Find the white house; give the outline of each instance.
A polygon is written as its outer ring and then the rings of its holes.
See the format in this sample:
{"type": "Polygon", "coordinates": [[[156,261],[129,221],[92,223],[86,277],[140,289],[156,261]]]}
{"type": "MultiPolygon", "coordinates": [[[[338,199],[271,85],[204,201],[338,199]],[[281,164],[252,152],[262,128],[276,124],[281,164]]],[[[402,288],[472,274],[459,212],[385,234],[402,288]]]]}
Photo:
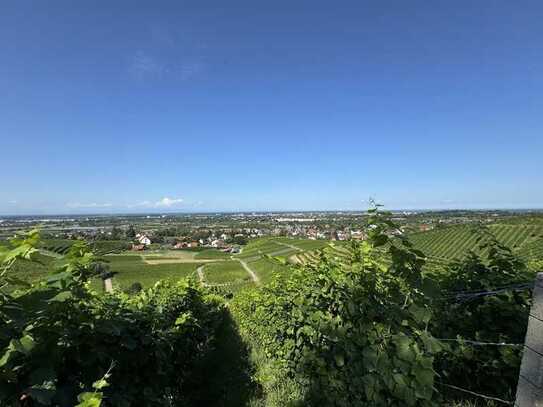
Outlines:
{"type": "Polygon", "coordinates": [[[137,234],[136,236],[136,240],[141,244],[146,245],[146,246],[151,244],[151,240],[144,234],[137,234]]]}
{"type": "Polygon", "coordinates": [[[211,242],[211,246],[215,248],[222,248],[226,246],[224,240],[216,239],[211,242]]]}

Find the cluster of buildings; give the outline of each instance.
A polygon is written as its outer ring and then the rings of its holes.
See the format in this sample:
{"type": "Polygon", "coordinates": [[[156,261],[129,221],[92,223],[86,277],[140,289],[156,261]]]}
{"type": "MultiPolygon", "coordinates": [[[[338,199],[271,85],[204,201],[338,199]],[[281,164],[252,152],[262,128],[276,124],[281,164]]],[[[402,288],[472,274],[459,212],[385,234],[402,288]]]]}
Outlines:
{"type": "MultiPolygon", "coordinates": [[[[173,250],[189,249],[201,247],[215,248],[227,253],[239,253],[240,249],[239,246],[227,243],[226,240],[230,239],[229,235],[223,234],[217,238],[214,236],[204,239],[184,241],[177,241],[170,246],[173,250]]],[[[152,244],[151,238],[146,233],[138,233],[135,237],[135,241],[132,246],[132,250],[137,251],[142,251],[152,244]]],[[[237,236],[243,236],[242,234],[237,236]]]]}
{"type": "Polygon", "coordinates": [[[313,240],[328,240],[339,241],[355,239],[358,240],[364,240],[367,236],[366,234],[362,229],[349,227],[335,228],[329,225],[303,225],[295,224],[282,227],[283,228],[276,228],[271,231],[270,235],[298,238],[303,238],[313,240]]]}

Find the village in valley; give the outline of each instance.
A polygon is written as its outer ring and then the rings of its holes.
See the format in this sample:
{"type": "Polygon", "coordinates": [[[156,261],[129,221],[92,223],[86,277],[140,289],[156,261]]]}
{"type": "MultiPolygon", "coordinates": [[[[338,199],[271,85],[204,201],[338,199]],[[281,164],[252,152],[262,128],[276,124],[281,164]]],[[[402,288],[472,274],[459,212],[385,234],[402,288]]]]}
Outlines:
{"type": "MultiPolygon", "coordinates": [[[[182,214],[176,213],[132,215],[26,216],[0,217],[0,239],[10,238],[19,231],[34,227],[40,228],[43,238],[95,241],[123,241],[130,244],[130,250],[139,251],[158,247],[178,250],[202,247],[219,249],[231,253],[237,253],[240,248],[252,239],[267,237],[283,237],[299,239],[335,241],[364,240],[367,236],[364,226],[366,213],[357,211],[333,212],[324,212],[264,213],[220,213],[182,214]]],[[[531,214],[531,211],[502,211],[498,210],[464,211],[414,211],[403,210],[391,212],[391,218],[399,227],[391,233],[398,235],[429,231],[455,225],[466,225],[478,223],[490,224],[531,214]]]]}

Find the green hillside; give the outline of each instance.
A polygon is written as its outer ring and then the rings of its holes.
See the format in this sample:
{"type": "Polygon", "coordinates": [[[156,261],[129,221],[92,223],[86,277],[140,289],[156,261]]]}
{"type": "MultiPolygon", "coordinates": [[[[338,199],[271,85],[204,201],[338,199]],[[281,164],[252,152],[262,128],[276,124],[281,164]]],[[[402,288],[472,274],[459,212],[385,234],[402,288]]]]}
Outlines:
{"type": "Polygon", "coordinates": [[[206,282],[210,284],[225,284],[233,282],[233,283],[250,282],[251,278],[247,272],[242,267],[239,262],[230,260],[206,265],[204,273],[206,282]]]}
{"type": "Polygon", "coordinates": [[[242,252],[237,257],[245,259],[256,257],[260,257],[266,255],[278,255],[291,252],[296,252],[296,249],[295,249],[280,243],[282,243],[280,238],[261,238],[250,241],[244,248],[242,252]]]}
{"type": "MultiPolygon", "coordinates": [[[[476,250],[477,246],[476,242],[477,236],[472,230],[470,226],[463,225],[461,226],[455,226],[417,233],[411,235],[410,239],[413,244],[430,258],[447,261],[464,257],[469,250],[476,250]]],[[[493,225],[488,228],[499,241],[513,250],[522,253],[525,248],[537,241],[543,238],[543,226],[539,225],[493,225]]]]}

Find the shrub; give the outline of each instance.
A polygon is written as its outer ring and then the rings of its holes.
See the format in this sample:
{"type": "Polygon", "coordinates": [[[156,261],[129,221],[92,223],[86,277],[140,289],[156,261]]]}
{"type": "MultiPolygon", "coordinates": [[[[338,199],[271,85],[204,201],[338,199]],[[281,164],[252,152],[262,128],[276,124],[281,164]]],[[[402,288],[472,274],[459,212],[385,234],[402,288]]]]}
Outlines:
{"type": "MultiPolygon", "coordinates": [[[[432,330],[436,337],[448,339],[455,338],[481,342],[523,344],[527,327],[527,323],[531,302],[531,290],[500,289],[533,282],[534,276],[522,261],[514,255],[508,247],[502,244],[485,228],[476,230],[479,254],[470,251],[464,260],[453,263],[442,273],[436,276],[441,286],[442,297],[434,303],[435,314],[432,330]],[[483,295],[489,292],[494,295],[483,295]]],[[[442,353],[438,359],[437,368],[443,381],[461,387],[499,397],[513,399],[517,383],[523,347],[503,346],[474,346],[461,341],[457,343],[452,342],[446,352],[442,353]]]]}
{"type": "MultiPolygon", "coordinates": [[[[158,282],[154,287],[131,296],[118,292],[108,295],[99,295],[88,290],[88,280],[97,270],[95,258],[84,243],[75,243],[64,263],[44,280],[9,294],[4,291],[0,298],[0,353],[0,405],[15,405],[23,399],[35,406],[49,405],[74,406],[78,401],[96,398],[98,387],[106,405],[122,406],[139,405],[153,406],[178,405],[190,402],[192,386],[186,382],[199,370],[199,364],[211,349],[216,328],[223,318],[221,302],[216,297],[205,293],[189,280],[174,282],[158,282]],[[107,376],[108,387],[97,385],[95,379],[107,376]]],[[[31,258],[35,251],[36,234],[31,234],[25,241],[14,242],[15,249],[0,251],[0,260],[4,266],[1,277],[3,286],[13,282],[9,275],[9,266],[19,258],[31,258]]]]}
{"type": "Polygon", "coordinates": [[[142,291],[143,289],[143,287],[141,283],[139,282],[134,282],[124,291],[128,294],[134,295],[142,291]]]}
{"type": "Polygon", "coordinates": [[[240,325],[242,336],[250,341],[257,358],[265,358],[256,377],[270,397],[279,391],[285,393],[285,386],[290,387],[290,394],[283,402],[336,406],[431,406],[435,398],[434,385],[433,354],[439,350],[439,345],[426,329],[431,315],[422,289],[423,283],[421,268],[424,263],[421,253],[413,249],[408,241],[401,238],[390,239],[386,233],[394,226],[385,215],[371,209],[369,221],[371,227],[368,241],[351,243],[349,265],[337,262],[323,253],[320,262],[314,265],[294,267],[285,279],[277,277],[260,291],[247,291],[235,299],[231,307],[240,325]]]}

